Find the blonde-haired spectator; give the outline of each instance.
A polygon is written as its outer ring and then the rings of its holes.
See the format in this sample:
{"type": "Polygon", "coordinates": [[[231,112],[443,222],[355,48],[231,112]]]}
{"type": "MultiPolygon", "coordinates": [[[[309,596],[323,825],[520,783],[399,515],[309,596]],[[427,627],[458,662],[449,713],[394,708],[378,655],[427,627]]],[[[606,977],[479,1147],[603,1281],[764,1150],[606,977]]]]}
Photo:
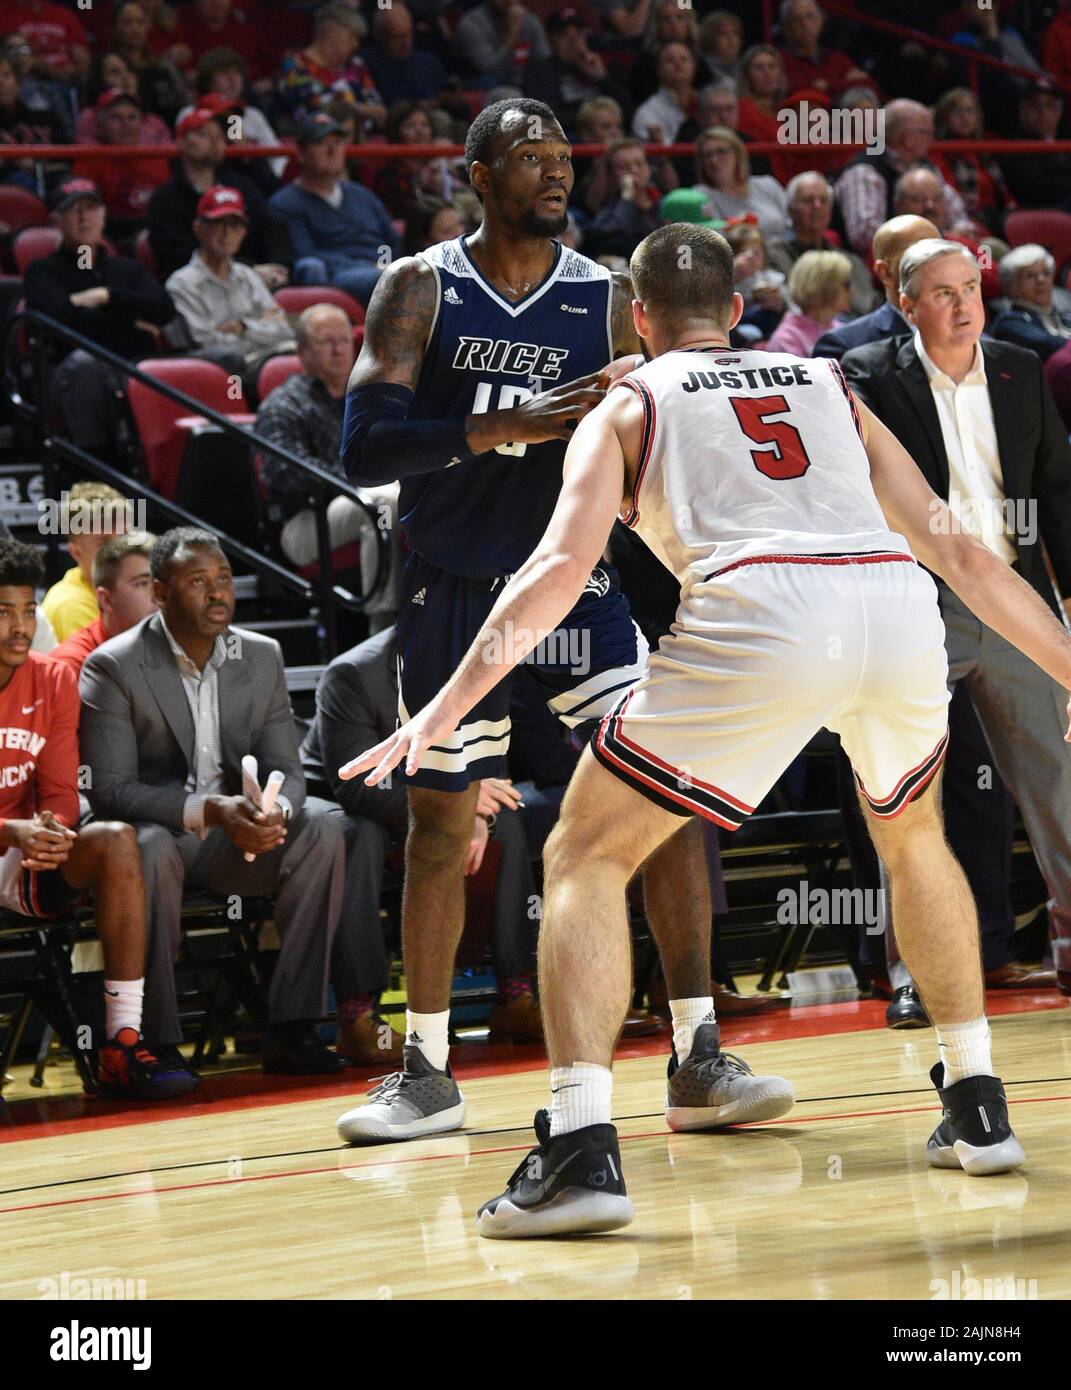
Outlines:
{"type": "Polygon", "coordinates": [[[785,314],[767,343],[767,351],[786,352],[799,356],[810,356],[819,336],[840,324],[839,316],[848,310],[851,298],[852,265],[847,256],[837,251],[812,250],[804,253],[793,265],[788,282],[789,296],[796,307],[785,314]]]}
{"type": "Polygon", "coordinates": [[[100,614],[92,573],[94,557],[105,540],[126,531],[131,504],[115,488],[98,481],[83,481],[73,485],[59,510],[61,531],[67,538],[67,548],[75,563],[45,594],[41,607],[60,644],[76,631],[93,623],[100,614]]]}
{"type": "Polygon", "coordinates": [[[696,186],[705,194],[712,216],[727,220],[753,213],[765,237],[780,237],[788,227],[788,211],[785,190],[772,175],[752,175],[749,156],[745,145],[737,134],[725,127],[714,127],[701,133],[696,143],[696,186]]]}

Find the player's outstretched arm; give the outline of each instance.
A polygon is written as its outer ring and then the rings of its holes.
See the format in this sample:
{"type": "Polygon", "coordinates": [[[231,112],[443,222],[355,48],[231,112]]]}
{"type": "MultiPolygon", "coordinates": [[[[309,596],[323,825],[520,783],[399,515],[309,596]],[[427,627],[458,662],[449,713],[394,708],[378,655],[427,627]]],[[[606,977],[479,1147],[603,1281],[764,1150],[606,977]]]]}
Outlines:
{"type": "Polygon", "coordinates": [[[576,602],[605,547],[625,492],[625,457],[615,423],[630,407],[631,392],[617,392],[580,424],[567,450],[562,491],[548,528],[536,550],[510,580],[453,677],[422,711],[389,737],[338,770],[343,781],[367,772],[366,782],[373,786],[405,758],[409,774],[419,768],[424,750],[446,738],[474,705],[556,628],[576,602]]]}
{"type": "Polygon", "coordinates": [[[946,582],[979,619],[1010,642],[1067,689],[1071,691],[1071,636],[1030,585],[972,536],[963,531],[947,504],[932,491],[915,462],[895,437],[862,402],[858,402],[874,489],[890,527],[907,538],[917,559],[946,582]]]}

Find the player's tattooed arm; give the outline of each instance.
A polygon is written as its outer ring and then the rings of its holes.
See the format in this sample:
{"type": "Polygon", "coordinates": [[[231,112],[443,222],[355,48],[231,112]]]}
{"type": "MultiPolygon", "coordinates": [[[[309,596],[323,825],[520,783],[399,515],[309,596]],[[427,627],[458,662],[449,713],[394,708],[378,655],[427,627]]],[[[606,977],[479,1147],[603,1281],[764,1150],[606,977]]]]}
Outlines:
{"type": "Polygon", "coordinates": [[[429,265],[415,257],[406,257],[390,265],[378,280],[367,310],[364,342],[350,379],[349,388],[375,383],[400,385],[415,391],[436,311],[437,291],[435,273],[429,265]]]}
{"type": "Polygon", "coordinates": [[[613,353],[615,358],[630,354],[643,354],[643,345],[635,327],[631,306],[634,297],[630,277],[626,272],[613,272],[613,282],[611,314],[611,332],[613,353]]]}

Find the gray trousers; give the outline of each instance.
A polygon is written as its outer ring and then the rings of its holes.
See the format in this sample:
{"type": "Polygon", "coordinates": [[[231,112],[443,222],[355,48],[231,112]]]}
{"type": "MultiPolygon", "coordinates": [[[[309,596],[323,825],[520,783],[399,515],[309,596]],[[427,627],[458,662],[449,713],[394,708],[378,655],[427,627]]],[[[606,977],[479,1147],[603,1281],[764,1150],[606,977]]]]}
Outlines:
{"type": "MultiPolygon", "coordinates": [[[[336,806],[332,811],[343,826],[345,841],[345,891],[332,957],[332,979],[339,1004],[358,995],[379,993],[388,986],[389,964],[379,911],[385,859],[390,847],[390,832],[385,826],[364,816],[348,815],[336,806]]],[[[499,811],[493,833],[500,846],[498,870],[493,906],[492,949],[495,972],[499,981],[534,973],[539,921],[531,912],[536,895],[528,842],[519,811],[499,811]]]]}
{"type": "Polygon", "coordinates": [[[164,1045],[181,1042],[174,973],[180,941],[180,914],[183,892],[192,889],[251,896],[277,894],[273,918],[282,944],[269,992],[269,1016],[272,1023],[318,1018],[325,1012],[328,967],[342,903],[345,866],[342,828],[330,804],[310,797],[291,823],[285,843],[248,863],[221,828],[212,829],[204,839],[154,824],[137,824],[136,829],[145,885],[147,909],[147,948],[143,1032],[149,1041],[164,1045]]]}
{"type": "MultiPolygon", "coordinates": [[[[946,635],[950,685],[965,679],[996,767],[1020,808],[1037,861],[1053,901],[1049,915],[1056,929],[1058,968],[1071,969],[1071,750],[1065,742],[1067,693],[1011,644],[983,624],[944,583],[937,582],[946,635]]],[[[893,932],[885,932],[892,986],[896,988],[912,981],[896,950],[893,932]]]]}

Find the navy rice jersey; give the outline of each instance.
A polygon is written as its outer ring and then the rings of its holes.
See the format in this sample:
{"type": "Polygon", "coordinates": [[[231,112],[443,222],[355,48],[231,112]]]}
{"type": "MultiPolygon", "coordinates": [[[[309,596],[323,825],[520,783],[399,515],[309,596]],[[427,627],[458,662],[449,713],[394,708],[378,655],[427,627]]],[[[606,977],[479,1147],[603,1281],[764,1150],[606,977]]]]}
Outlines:
{"type": "MultiPolygon", "coordinates": [[[[467,253],[463,237],[427,248],[420,257],[434,269],[437,281],[437,307],[409,419],[464,419],[471,414],[512,408],[532,396],[601,369],[612,359],[611,313],[613,284],[610,270],[557,243],[557,259],[545,279],[522,300],[511,304],[483,277],[467,253]]],[[[566,441],[507,443],[470,460],[403,481],[398,508],[410,545],[425,559],[445,570],[474,579],[511,574],[530,556],[546,529],[560,493],[566,441]]]]}

